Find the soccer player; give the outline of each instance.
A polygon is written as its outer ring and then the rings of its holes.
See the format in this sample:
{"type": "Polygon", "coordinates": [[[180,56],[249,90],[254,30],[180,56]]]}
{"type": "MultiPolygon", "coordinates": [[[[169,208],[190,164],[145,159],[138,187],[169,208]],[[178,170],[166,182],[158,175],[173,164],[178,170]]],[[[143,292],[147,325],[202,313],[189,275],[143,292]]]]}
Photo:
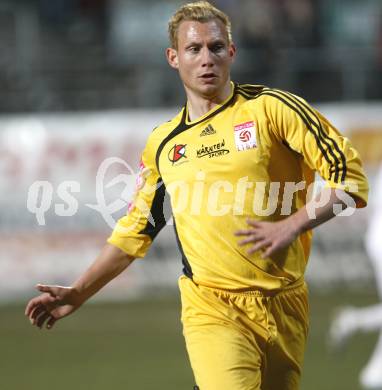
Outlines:
{"type": "Polygon", "coordinates": [[[381,239],[382,225],[382,208],[381,204],[382,194],[382,166],[381,164],[374,183],[372,201],[372,212],[370,216],[369,225],[365,237],[365,247],[374,269],[374,273],[378,292],[381,303],[366,307],[359,308],[353,307],[348,307],[342,308],[332,322],[330,329],[330,341],[335,348],[345,344],[351,335],[357,332],[367,332],[379,330],[379,338],[372,354],[368,362],[361,372],[359,378],[361,386],[366,389],[371,389],[382,388],[382,243],[381,239]]]}
{"type": "Polygon", "coordinates": [[[298,389],[308,326],[307,287],[303,279],[311,244],[311,229],[333,217],[345,205],[366,206],[368,188],[359,157],[351,145],[325,118],[302,99],[289,93],[257,85],[240,85],[231,81],[230,70],[237,51],[232,41],[230,21],[227,16],[207,2],[202,1],[184,5],[176,11],[169,23],[170,48],[165,51],[169,65],[178,72],[185,89],[187,103],[173,119],[157,127],[150,135],[142,155],[141,174],[136,196],[126,216],[119,220],[109,240],[92,266],[70,287],[37,285],[42,294],[28,302],[26,314],[34,325],[51,328],[55,322],[79,308],[86,300],[127,267],[134,259],[143,257],[158,233],[166,223],[162,207],[166,189],[170,196],[177,239],[182,256],[184,274],[179,280],[182,304],[182,320],[187,349],[197,385],[202,390],[228,389],[232,390],[279,389],[298,389]],[[309,190],[316,171],[328,182],[318,198],[310,199],[309,190]]]}

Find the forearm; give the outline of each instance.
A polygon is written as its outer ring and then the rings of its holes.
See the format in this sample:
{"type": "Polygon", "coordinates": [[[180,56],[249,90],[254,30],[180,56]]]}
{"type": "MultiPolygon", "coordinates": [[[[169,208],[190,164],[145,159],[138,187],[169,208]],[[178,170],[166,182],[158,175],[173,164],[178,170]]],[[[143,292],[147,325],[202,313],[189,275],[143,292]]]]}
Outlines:
{"type": "Polygon", "coordinates": [[[336,204],[345,204],[342,200],[341,201],[335,193],[343,190],[336,190],[332,188],[323,188],[319,196],[326,200],[323,205],[318,207],[318,202],[315,200],[308,202],[305,207],[302,208],[288,218],[289,221],[293,226],[298,235],[308,230],[310,230],[333,218],[337,214],[335,214],[333,206],[336,204]]]}
{"type": "Polygon", "coordinates": [[[134,259],[116,247],[110,244],[106,244],[94,262],[71,287],[76,291],[78,302],[81,304],[87,300],[109,282],[125,270],[134,259]]]}

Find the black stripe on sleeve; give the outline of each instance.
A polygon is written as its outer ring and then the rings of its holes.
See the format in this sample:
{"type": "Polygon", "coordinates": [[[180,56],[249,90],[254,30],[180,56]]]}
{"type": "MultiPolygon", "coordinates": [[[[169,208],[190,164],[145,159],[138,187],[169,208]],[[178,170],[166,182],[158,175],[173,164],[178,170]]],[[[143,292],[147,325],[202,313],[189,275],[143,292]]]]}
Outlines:
{"type": "MultiPolygon", "coordinates": [[[[330,169],[330,180],[334,172],[337,179],[339,174],[339,166],[338,168],[339,161],[337,157],[336,157],[328,144],[324,141],[334,160],[334,164],[329,158],[325,150],[321,144],[321,139],[319,130],[317,126],[307,114],[300,107],[301,113],[297,110],[297,108],[288,103],[284,98],[276,95],[276,94],[281,92],[274,90],[268,88],[259,93],[259,89],[254,86],[247,85],[244,87],[243,85],[239,85],[237,89],[237,93],[247,99],[255,99],[261,96],[266,95],[272,96],[276,98],[281,101],[298,114],[305,124],[310,132],[314,135],[317,144],[321,152],[331,168],[330,169]],[[310,124],[314,124],[317,129],[318,133],[315,132],[310,124]]],[[[290,96],[285,96],[286,99],[291,100],[290,96]]],[[[298,104],[296,102],[292,101],[294,104],[298,104]]]]}
{"type": "Polygon", "coordinates": [[[345,181],[347,168],[346,165],[346,159],[344,154],[339,147],[335,140],[330,137],[325,132],[319,119],[314,111],[306,104],[300,101],[293,95],[280,90],[268,89],[264,90],[263,93],[257,94],[258,89],[257,87],[248,85],[244,87],[240,86],[243,93],[248,94],[246,95],[256,94],[256,97],[266,94],[275,97],[273,94],[279,94],[283,96],[283,98],[278,97],[281,101],[296,112],[304,122],[308,129],[315,137],[318,146],[324,157],[330,166],[330,175],[329,179],[331,179],[334,173],[334,181],[338,182],[341,170],[339,157],[334,152],[333,147],[337,152],[341,159],[342,167],[341,182],[345,181]],[[285,102],[284,98],[291,102],[296,105],[300,112],[293,108],[285,102]],[[330,160],[322,145],[324,144],[331,157],[330,160]],[[312,116],[315,116],[316,121],[312,120],[312,116]],[[317,135],[313,128],[313,127],[317,130],[317,135]],[[308,110],[311,114],[311,115],[306,111],[308,110]]]}
{"type": "Polygon", "coordinates": [[[243,84],[238,84],[238,87],[242,89],[242,90],[246,90],[246,91],[256,95],[268,87],[265,86],[263,85],[243,84]]]}
{"type": "MultiPolygon", "coordinates": [[[[334,167],[334,181],[338,182],[339,172],[339,166],[340,162],[338,158],[335,154],[332,148],[326,140],[322,136],[320,133],[320,129],[317,125],[298,102],[296,99],[292,99],[291,96],[276,90],[272,90],[273,93],[279,94],[296,106],[294,110],[303,119],[305,123],[312,133],[317,134],[316,140],[317,144],[321,145],[320,151],[324,150],[324,147],[322,144],[324,144],[326,148],[325,149],[329,154],[327,157],[327,161],[331,167],[334,167]],[[317,132],[313,130],[313,125],[317,131],[317,132]],[[330,162],[329,160],[329,156],[330,155],[330,162]]],[[[331,179],[333,173],[331,169],[330,175],[329,179],[331,179]]]]}
{"type": "Polygon", "coordinates": [[[242,96],[248,100],[254,99],[256,96],[256,95],[248,93],[243,90],[239,88],[238,87],[237,92],[238,94],[242,96]]]}
{"type": "Polygon", "coordinates": [[[284,99],[277,95],[273,93],[267,92],[265,92],[261,95],[266,95],[274,97],[279,100],[283,102],[284,104],[297,113],[297,114],[302,120],[305,124],[308,130],[308,131],[312,133],[316,141],[318,147],[323,155],[325,159],[328,163],[330,165],[332,165],[332,163],[328,157],[326,151],[322,146],[322,145],[318,136],[310,124],[302,114],[293,106],[284,99]]]}
{"type": "Polygon", "coordinates": [[[147,223],[145,227],[138,234],[144,234],[149,236],[153,240],[164,226],[166,225],[166,219],[164,215],[164,203],[166,190],[165,189],[165,185],[160,177],[157,181],[155,194],[151,205],[149,217],[153,221],[153,225],[148,218],[147,223]]]}
{"type": "MultiPolygon", "coordinates": [[[[340,148],[337,142],[325,132],[319,119],[317,115],[311,107],[307,104],[302,101],[298,100],[295,96],[289,93],[283,93],[289,95],[291,99],[295,101],[301,108],[303,111],[303,107],[310,112],[312,116],[316,119],[316,122],[311,119],[312,122],[317,129],[322,138],[326,140],[332,144],[335,150],[338,154],[340,158],[342,163],[342,167],[341,182],[345,181],[347,171],[346,158],[343,152],[340,148]]],[[[338,176],[335,180],[337,182],[338,180],[338,176]]]]}
{"type": "MultiPolygon", "coordinates": [[[[257,95],[256,98],[261,97],[259,96],[267,95],[275,98],[281,101],[282,102],[296,113],[302,120],[305,124],[308,130],[308,131],[312,133],[316,141],[317,145],[324,157],[327,162],[330,166],[334,166],[333,165],[328,156],[324,148],[323,148],[318,135],[313,129],[308,120],[292,105],[283,98],[276,94],[277,93],[272,93],[272,90],[266,90],[257,95]]],[[[331,174],[332,176],[332,171],[331,174]]]]}
{"type": "Polygon", "coordinates": [[[240,84],[238,84],[236,89],[237,93],[241,95],[247,99],[253,99],[257,97],[264,89],[266,87],[262,86],[253,86],[246,88],[245,88],[240,84]]]}

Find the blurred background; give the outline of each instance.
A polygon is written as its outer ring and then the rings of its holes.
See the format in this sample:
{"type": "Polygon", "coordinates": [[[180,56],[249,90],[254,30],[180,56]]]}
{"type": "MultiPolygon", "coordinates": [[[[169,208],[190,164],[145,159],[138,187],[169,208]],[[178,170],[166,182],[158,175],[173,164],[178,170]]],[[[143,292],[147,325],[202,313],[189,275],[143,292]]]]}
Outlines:
{"type": "MultiPolygon", "coordinates": [[[[132,195],[140,154],[148,135],[155,126],[171,118],[185,101],[182,87],[175,72],[166,63],[163,50],[168,46],[167,21],[182,1],[121,0],[0,0],[0,342],[2,346],[0,387],[4,389],[66,389],[192,389],[193,381],[183,344],[179,319],[179,300],[176,283],[182,267],[170,225],[163,230],[145,260],[136,262],[78,313],[62,322],[50,333],[41,332],[29,326],[23,315],[23,305],[34,294],[33,285],[38,282],[69,284],[90,264],[104,243],[118,217],[122,216],[132,195]]],[[[370,179],[372,200],[374,179],[382,157],[382,2],[378,0],[222,0],[213,2],[232,18],[234,40],[239,50],[232,74],[235,81],[286,89],[305,98],[327,116],[358,147],[370,179]]],[[[364,246],[364,236],[373,207],[373,200],[370,208],[357,211],[351,219],[338,218],[317,230],[307,278],[311,289],[311,330],[302,385],[302,389],[358,389],[358,374],[372,352],[376,333],[353,338],[345,350],[333,354],[327,344],[328,326],[337,307],[350,304],[360,306],[378,302],[373,271],[364,246]]]]}

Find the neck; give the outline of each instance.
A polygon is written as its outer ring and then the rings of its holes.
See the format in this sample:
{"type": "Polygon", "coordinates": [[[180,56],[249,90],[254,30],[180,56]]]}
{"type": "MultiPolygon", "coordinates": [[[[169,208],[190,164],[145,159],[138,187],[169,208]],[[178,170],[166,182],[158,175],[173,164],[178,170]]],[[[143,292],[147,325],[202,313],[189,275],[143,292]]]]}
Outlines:
{"type": "Polygon", "coordinates": [[[220,104],[227,99],[231,92],[231,84],[229,79],[225,86],[214,96],[204,96],[196,93],[190,90],[186,86],[187,104],[188,112],[190,121],[193,121],[204,115],[216,106],[220,104]]]}

